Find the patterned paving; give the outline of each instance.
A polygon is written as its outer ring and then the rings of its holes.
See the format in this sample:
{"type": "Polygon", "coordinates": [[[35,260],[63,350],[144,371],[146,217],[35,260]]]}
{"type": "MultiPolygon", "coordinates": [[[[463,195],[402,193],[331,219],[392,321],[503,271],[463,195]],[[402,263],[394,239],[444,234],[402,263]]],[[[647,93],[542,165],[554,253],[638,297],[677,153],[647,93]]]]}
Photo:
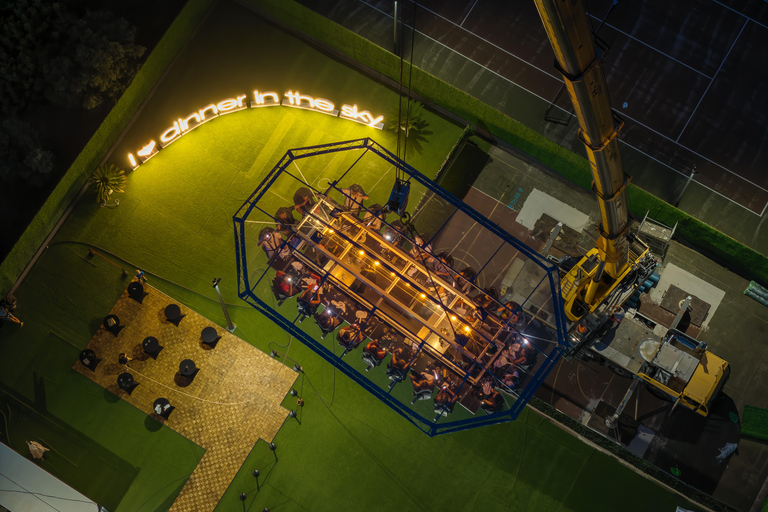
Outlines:
{"type": "Polygon", "coordinates": [[[289,413],[280,404],[295,381],[297,373],[198,314],[179,304],[183,317],[177,326],[166,320],[164,312],[166,306],[177,302],[145,283],[145,295],[141,304],[130,298],[126,290],[111,311],[125,327],[115,336],[102,326],[87,345],[101,360],[93,372],[78,361],[72,368],[204,448],[206,453],[184,486],[170,510],[184,512],[213,510],[259,437],[270,443],[289,413]],[[175,408],[166,421],[153,412],[153,402],[160,397],[166,397],[175,408]],[[201,343],[201,330],[208,326],[215,326],[221,338],[213,350],[201,343]],[[146,336],[155,336],[163,348],[155,360],[144,353],[141,344],[146,336]],[[193,359],[199,371],[190,382],[179,374],[179,363],[185,359],[193,359]],[[131,373],[138,386],[129,394],[118,387],[117,376],[124,372],[131,373]],[[126,367],[118,363],[118,355],[123,352],[134,358],[126,367]]]}

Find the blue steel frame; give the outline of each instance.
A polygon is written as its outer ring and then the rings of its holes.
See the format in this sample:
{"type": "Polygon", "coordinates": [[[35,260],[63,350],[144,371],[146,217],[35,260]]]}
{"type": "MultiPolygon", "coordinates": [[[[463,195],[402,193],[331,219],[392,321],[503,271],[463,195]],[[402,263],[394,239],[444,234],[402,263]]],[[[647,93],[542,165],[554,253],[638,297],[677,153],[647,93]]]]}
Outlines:
{"type": "MultiPolygon", "coordinates": [[[[566,339],[567,333],[557,266],[505,231],[475,210],[452,195],[370,138],[361,139],[290,149],[262,181],[233,217],[239,297],[322,357],[422,431],[431,436],[515,420],[519,414],[568,347],[566,339]],[[246,253],[245,222],[257,203],[281,174],[296,160],[332,153],[355,150],[362,151],[360,158],[369,152],[381,158],[401,171],[411,179],[423,185],[430,191],[512,246],[544,269],[551,289],[557,333],[557,343],[547,357],[509,409],[488,415],[453,421],[439,421],[423,417],[370,381],[362,374],[297,326],[296,319],[290,320],[271,307],[268,303],[256,296],[249,282],[246,253]]],[[[329,184],[333,186],[352,169],[353,164],[344,174],[329,184]]]]}

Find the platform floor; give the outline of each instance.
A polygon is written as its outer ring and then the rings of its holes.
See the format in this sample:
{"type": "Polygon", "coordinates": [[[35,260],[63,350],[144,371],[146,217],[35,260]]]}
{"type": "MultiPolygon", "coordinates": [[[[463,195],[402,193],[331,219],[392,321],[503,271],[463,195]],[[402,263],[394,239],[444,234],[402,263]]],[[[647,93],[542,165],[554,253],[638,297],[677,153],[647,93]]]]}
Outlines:
{"type": "Polygon", "coordinates": [[[147,422],[161,426],[160,422],[206,449],[206,453],[185,484],[170,510],[180,512],[213,510],[259,438],[271,442],[289,413],[280,404],[295,381],[297,373],[200,315],[180,304],[183,317],[177,326],[167,321],[164,314],[165,307],[176,302],[168,296],[145,284],[146,295],[140,303],[130,298],[126,290],[109,313],[118,316],[123,327],[116,337],[101,326],[87,346],[101,359],[93,372],[77,361],[72,368],[148,414],[147,422]],[[153,412],[153,402],[160,397],[166,397],[175,408],[166,421],[153,412]],[[155,359],[144,353],[141,344],[146,336],[155,336],[163,347],[155,359]],[[192,359],[199,370],[190,383],[179,375],[179,363],[185,359],[192,359]],[[202,329],[209,326],[217,328],[220,338],[214,349],[202,344],[200,337],[202,329]],[[130,394],[117,387],[117,376],[124,372],[130,372],[138,384],[130,394]],[[126,365],[118,364],[118,355],[124,352],[134,359],[126,365]]]}

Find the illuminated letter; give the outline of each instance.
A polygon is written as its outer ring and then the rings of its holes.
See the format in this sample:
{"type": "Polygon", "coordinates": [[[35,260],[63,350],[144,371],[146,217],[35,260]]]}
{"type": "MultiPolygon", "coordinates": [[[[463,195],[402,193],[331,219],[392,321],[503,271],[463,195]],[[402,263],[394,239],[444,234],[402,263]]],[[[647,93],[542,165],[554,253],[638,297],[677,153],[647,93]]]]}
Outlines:
{"type": "Polygon", "coordinates": [[[312,97],[305,95],[299,95],[299,94],[298,90],[295,94],[297,98],[297,102],[298,106],[302,107],[301,102],[302,100],[306,100],[308,103],[308,107],[310,108],[314,108],[314,100],[312,97]]]}
{"type": "Polygon", "coordinates": [[[322,98],[318,98],[314,100],[314,104],[315,108],[325,112],[333,112],[335,107],[333,103],[328,100],[322,98]]]}
{"type": "Polygon", "coordinates": [[[171,142],[177,138],[181,135],[181,130],[178,122],[174,122],[173,126],[166,130],[160,137],[163,147],[167,146],[171,142]]]}
{"type": "Polygon", "coordinates": [[[134,157],[130,152],[128,155],[128,156],[130,163],[133,169],[137,168],[138,166],[138,165],[134,157]]]}
{"type": "Polygon", "coordinates": [[[297,105],[298,103],[298,99],[299,93],[294,93],[291,91],[289,91],[284,95],[288,98],[291,105],[297,105]]]}
{"type": "Polygon", "coordinates": [[[357,110],[357,105],[355,105],[351,106],[346,104],[342,106],[342,116],[347,118],[356,119],[358,115],[357,110]]]}
{"type": "Polygon", "coordinates": [[[214,118],[218,115],[218,111],[216,106],[214,105],[208,105],[199,111],[200,116],[201,118],[201,122],[204,122],[208,120],[210,120],[205,118],[205,112],[209,111],[210,110],[213,114],[210,118],[214,118]]]}
{"type": "Polygon", "coordinates": [[[142,157],[146,157],[150,155],[153,151],[156,145],[155,141],[152,141],[149,143],[143,148],[137,152],[138,155],[142,157]]]}
{"type": "Polygon", "coordinates": [[[189,130],[189,122],[194,118],[196,125],[201,123],[201,117],[197,112],[192,114],[185,119],[179,119],[179,125],[182,132],[189,130]]]}
{"type": "Polygon", "coordinates": [[[383,116],[379,116],[378,118],[374,118],[370,112],[366,110],[360,113],[359,116],[365,124],[367,124],[372,127],[376,125],[383,120],[383,116]]]}
{"type": "Polygon", "coordinates": [[[244,104],[243,106],[243,101],[246,97],[246,95],[242,95],[237,97],[237,106],[241,108],[245,108],[244,104]]]}
{"type": "Polygon", "coordinates": [[[153,140],[140,150],[136,152],[139,157],[139,160],[143,163],[156,154],[158,151],[156,147],[156,142],[153,140]]]}
{"type": "Polygon", "coordinates": [[[250,103],[251,107],[273,106],[280,105],[280,99],[277,93],[273,92],[265,92],[260,94],[258,90],[254,90],[254,96],[255,100],[250,103]]]}
{"type": "Polygon", "coordinates": [[[275,104],[279,104],[280,103],[279,96],[274,92],[266,92],[261,95],[260,96],[262,105],[265,101],[265,100],[268,96],[271,97],[271,101],[275,104]]]}
{"type": "Polygon", "coordinates": [[[254,100],[250,105],[251,107],[272,106],[280,104],[280,100],[278,95],[274,92],[265,92],[260,95],[258,90],[254,90],[254,100]]]}
{"type": "Polygon", "coordinates": [[[222,101],[217,104],[217,108],[220,114],[228,112],[232,110],[237,107],[238,103],[235,99],[227,99],[222,101]]]}

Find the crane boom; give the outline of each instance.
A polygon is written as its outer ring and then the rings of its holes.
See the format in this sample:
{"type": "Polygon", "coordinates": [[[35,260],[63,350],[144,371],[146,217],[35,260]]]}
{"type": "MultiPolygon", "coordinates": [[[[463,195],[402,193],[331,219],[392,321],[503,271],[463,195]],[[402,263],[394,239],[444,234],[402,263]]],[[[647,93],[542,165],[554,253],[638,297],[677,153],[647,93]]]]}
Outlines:
{"type": "Polygon", "coordinates": [[[595,247],[564,279],[561,284],[567,316],[575,321],[589,311],[593,311],[628,272],[635,261],[646,252],[638,245],[634,254],[630,254],[627,236],[630,224],[626,193],[629,177],[623,172],[617,137],[622,125],[613,114],[608,94],[601,56],[594,43],[582,0],[534,0],[556,57],[555,65],[562,75],[579,123],[579,138],[585,145],[593,178],[593,190],[597,196],[600,212],[599,236],[595,247]]]}

